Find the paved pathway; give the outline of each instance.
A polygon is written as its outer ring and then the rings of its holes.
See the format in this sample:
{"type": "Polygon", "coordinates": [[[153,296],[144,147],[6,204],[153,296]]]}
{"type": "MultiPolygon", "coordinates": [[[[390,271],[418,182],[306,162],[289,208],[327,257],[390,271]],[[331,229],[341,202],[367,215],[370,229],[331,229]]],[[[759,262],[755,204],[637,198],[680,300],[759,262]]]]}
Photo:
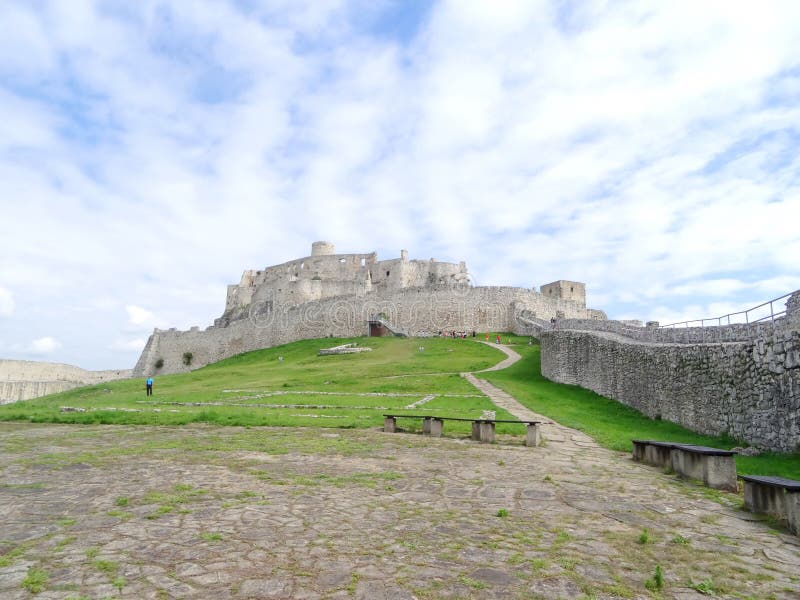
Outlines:
{"type": "Polygon", "coordinates": [[[485,372],[502,370],[512,365],[522,359],[521,355],[507,346],[500,344],[485,342],[479,342],[499,350],[506,354],[507,358],[493,366],[478,372],[485,372]]]}
{"type": "Polygon", "coordinates": [[[772,529],[733,506],[736,498],[722,493],[720,503],[706,496],[705,490],[605,450],[578,433],[548,439],[546,447],[526,448],[514,437],[489,446],[462,440],[356,430],[265,428],[66,426],[0,423],[0,597],[10,600],[35,598],[29,591],[37,572],[44,582],[36,600],[79,598],[192,599],[361,599],[365,600],[565,598],[605,600],[653,598],[644,585],[660,564],[667,584],[659,597],[684,600],[705,598],[689,585],[714,589],[717,597],[796,599],[800,594],[800,539],[772,529]],[[636,543],[647,530],[647,543],[636,543]]]}
{"type": "MultiPolygon", "coordinates": [[[[480,379],[473,373],[461,373],[462,376],[477,389],[484,394],[496,405],[506,410],[518,419],[524,421],[535,421],[550,422],[547,418],[526,408],[513,397],[484,379],[480,379]]],[[[521,355],[509,347],[487,342],[481,342],[499,350],[506,354],[507,358],[493,366],[475,373],[497,371],[509,367],[522,359],[521,355]]]]}
{"type": "MultiPolygon", "coordinates": [[[[800,540],[739,509],[740,497],[705,489],[601,448],[585,434],[554,424],[547,427],[545,447],[525,448],[517,438],[498,436],[498,444],[483,445],[468,440],[354,430],[295,428],[66,426],[0,422],[0,598],[50,600],[75,598],[198,599],[382,600],[560,598],[606,600],[664,598],[683,600],[707,598],[696,587],[721,598],[800,598],[800,540]],[[645,587],[659,565],[664,572],[665,588],[655,595],[645,587]],[[38,578],[42,592],[32,595],[38,578]]],[[[521,419],[534,415],[505,393],[472,374],[464,374],[476,387],[521,419]]]]}

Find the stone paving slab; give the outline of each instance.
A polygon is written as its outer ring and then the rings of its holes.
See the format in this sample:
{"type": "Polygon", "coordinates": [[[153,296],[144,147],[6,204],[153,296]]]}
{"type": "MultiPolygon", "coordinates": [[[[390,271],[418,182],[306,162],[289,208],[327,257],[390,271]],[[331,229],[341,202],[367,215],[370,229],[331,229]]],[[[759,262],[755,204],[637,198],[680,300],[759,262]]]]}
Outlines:
{"type": "Polygon", "coordinates": [[[0,423],[0,598],[9,598],[231,598],[362,598],[366,599],[461,598],[700,598],[701,584],[721,598],[800,598],[800,544],[797,539],[738,509],[739,497],[703,489],[596,446],[586,435],[556,427],[543,448],[525,448],[520,437],[499,437],[499,443],[485,446],[468,440],[366,431],[268,428],[64,426],[0,423]],[[657,595],[644,586],[660,564],[666,584],[657,595]],[[28,590],[37,571],[47,576],[38,595],[28,590]]]}

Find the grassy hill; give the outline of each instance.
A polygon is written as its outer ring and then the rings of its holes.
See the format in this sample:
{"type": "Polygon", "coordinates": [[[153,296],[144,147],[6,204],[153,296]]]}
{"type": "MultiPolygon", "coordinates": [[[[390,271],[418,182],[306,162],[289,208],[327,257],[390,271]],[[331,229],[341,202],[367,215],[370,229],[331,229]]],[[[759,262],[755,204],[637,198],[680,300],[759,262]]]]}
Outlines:
{"type": "MultiPolygon", "coordinates": [[[[154,396],[145,397],[144,379],[125,380],[78,388],[32,400],[0,406],[0,420],[20,420],[38,422],[175,425],[197,422],[231,425],[310,426],[347,428],[381,426],[384,411],[478,418],[484,410],[495,410],[498,418],[513,418],[459,376],[459,372],[479,370],[500,362],[506,356],[493,348],[470,340],[374,338],[342,339],[334,338],[303,341],[239,355],[188,373],[155,377],[154,396]],[[318,356],[318,350],[350,342],[370,347],[372,351],[357,354],[318,356]],[[430,396],[434,397],[413,409],[404,408],[430,396]]],[[[467,432],[469,425],[448,425],[448,430],[467,432]]],[[[400,425],[410,428],[419,427],[419,420],[410,420],[400,425]]]]}
{"type": "MultiPolygon", "coordinates": [[[[359,338],[308,340],[239,355],[186,374],[156,377],[154,397],[145,397],[144,379],[126,380],[79,388],[32,400],[0,406],[0,421],[172,425],[196,422],[222,425],[363,428],[382,426],[384,412],[477,418],[486,410],[494,410],[498,419],[513,419],[458,375],[462,372],[482,370],[499,362],[506,356],[494,348],[468,340],[437,339],[359,338]],[[318,357],[319,349],[351,342],[373,348],[372,352],[318,357]]],[[[564,425],[584,431],[608,449],[629,452],[632,438],[669,440],[726,448],[738,445],[735,440],[699,435],[671,422],[653,420],[624,405],[581,388],[551,382],[540,375],[539,345],[528,345],[528,338],[505,337],[524,358],[505,370],[480,375],[508,392],[527,407],[564,425]]],[[[800,454],[785,455],[767,454],[755,457],[737,456],[739,473],[770,474],[800,479],[800,454]]],[[[470,423],[446,423],[445,434],[466,435],[470,430],[470,423]]],[[[500,425],[496,432],[521,435],[520,426],[500,425]]],[[[398,423],[408,430],[419,430],[420,420],[411,419],[398,423]]]]}

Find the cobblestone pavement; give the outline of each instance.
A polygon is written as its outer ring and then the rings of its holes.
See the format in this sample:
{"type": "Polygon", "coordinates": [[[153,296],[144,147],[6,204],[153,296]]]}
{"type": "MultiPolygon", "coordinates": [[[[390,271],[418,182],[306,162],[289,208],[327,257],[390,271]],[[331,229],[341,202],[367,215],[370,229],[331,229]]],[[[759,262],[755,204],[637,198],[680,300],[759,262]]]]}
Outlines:
{"type": "Polygon", "coordinates": [[[509,367],[523,358],[514,350],[505,345],[486,342],[480,342],[492,347],[506,354],[507,358],[493,366],[478,372],[498,371],[509,367]]]}
{"type": "Polygon", "coordinates": [[[703,598],[692,586],[715,591],[717,597],[798,598],[800,593],[800,541],[736,508],[738,497],[709,491],[602,449],[583,434],[551,426],[545,447],[525,448],[520,437],[500,438],[498,445],[483,445],[467,440],[373,431],[264,428],[66,426],[0,423],[0,598],[29,598],[40,583],[38,598],[362,598],[366,600],[425,598],[703,598]],[[660,597],[646,589],[659,564],[665,581],[660,597]]]}

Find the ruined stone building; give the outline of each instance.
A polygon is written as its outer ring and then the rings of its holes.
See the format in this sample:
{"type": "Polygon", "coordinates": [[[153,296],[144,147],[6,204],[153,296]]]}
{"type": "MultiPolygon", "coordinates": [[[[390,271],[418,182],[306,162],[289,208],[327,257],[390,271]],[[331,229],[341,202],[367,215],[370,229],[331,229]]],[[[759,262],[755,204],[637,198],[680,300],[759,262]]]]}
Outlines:
{"type": "Polygon", "coordinates": [[[535,318],[548,319],[555,316],[585,319],[606,319],[604,312],[585,308],[585,284],[560,280],[542,287],[542,293],[528,288],[471,285],[466,264],[410,259],[404,249],[398,258],[379,260],[375,252],[337,254],[331,242],[313,242],[310,255],[273,266],[244,272],[239,283],[228,286],[224,313],[205,331],[196,326],[188,331],[154,330],[134,370],[134,375],[182,372],[244,352],[299,340],[333,336],[344,337],[368,335],[370,322],[380,321],[382,328],[391,332],[417,336],[433,335],[440,331],[509,331],[514,329],[517,315],[522,312],[535,318]],[[183,356],[191,352],[192,359],[188,364],[183,356]]]}

